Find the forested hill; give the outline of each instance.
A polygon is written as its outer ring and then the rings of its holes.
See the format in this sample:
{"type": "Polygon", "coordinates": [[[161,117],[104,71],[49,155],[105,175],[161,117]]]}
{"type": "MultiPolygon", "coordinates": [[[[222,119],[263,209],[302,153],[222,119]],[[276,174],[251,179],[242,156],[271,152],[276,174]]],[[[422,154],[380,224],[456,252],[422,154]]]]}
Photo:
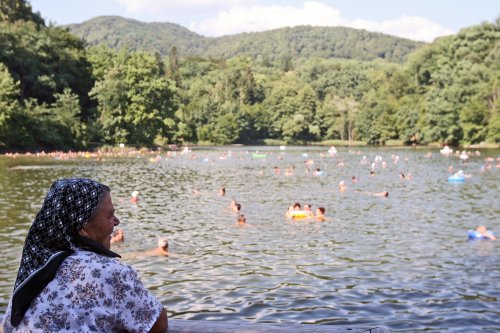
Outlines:
{"type": "Polygon", "coordinates": [[[131,51],[150,51],[157,52],[164,56],[168,55],[172,47],[176,46],[179,56],[199,56],[209,58],[223,58],[228,59],[238,55],[249,55],[252,59],[267,62],[273,62],[317,57],[327,59],[331,58],[364,60],[368,61],[380,58],[386,59],[391,62],[403,63],[407,56],[423,44],[418,42],[364,30],[340,27],[321,27],[303,26],[291,28],[282,28],[263,32],[245,33],[215,38],[201,36],[179,25],[171,23],[147,23],[115,16],[100,16],[79,24],[67,25],[70,31],[86,40],[91,46],[103,44],[115,49],[120,49],[125,47],[131,51]]]}

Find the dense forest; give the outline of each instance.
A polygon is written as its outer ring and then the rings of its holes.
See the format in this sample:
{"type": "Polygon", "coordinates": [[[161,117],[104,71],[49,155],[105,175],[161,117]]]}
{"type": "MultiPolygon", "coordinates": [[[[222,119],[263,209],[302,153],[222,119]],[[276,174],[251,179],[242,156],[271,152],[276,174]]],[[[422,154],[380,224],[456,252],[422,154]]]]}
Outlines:
{"type": "Polygon", "coordinates": [[[246,56],[255,61],[266,64],[280,62],[287,59],[336,58],[370,61],[380,58],[393,62],[403,63],[409,54],[424,43],[368,31],[341,27],[318,27],[304,26],[289,28],[282,28],[269,31],[252,33],[244,33],[214,38],[203,37],[176,24],[168,23],[146,23],[115,16],[101,16],[82,23],[67,26],[71,32],[87,41],[90,46],[105,45],[117,51],[124,47],[130,51],[143,51],[156,52],[163,56],[168,56],[172,47],[175,46],[179,57],[193,56],[218,59],[227,59],[239,56],[246,56]]]}
{"type": "MultiPolygon", "coordinates": [[[[169,48],[167,56],[146,50],[114,49],[104,45],[89,46],[86,41],[72,34],[69,29],[46,24],[39,13],[33,13],[27,0],[1,0],[0,5],[0,150],[39,149],[86,149],[101,145],[123,143],[140,146],[163,146],[169,143],[323,143],[335,140],[381,144],[394,140],[406,144],[456,144],[500,143],[500,19],[463,29],[456,35],[440,38],[430,44],[420,46],[402,63],[379,56],[369,61],[357,59],[351,54],[344,59],[340,56],[317,54],[311,50],[336,49],[327,42],[322,48],[320,42],[302,46],[309,52],[307,57],[297,56],[296,44],[289,42],[290,52],[277,51],[267,58],[258,55],[249,38],[237,44],[230,41],[233,36],[224,37],[219,56],[180,53],[175,44],[169,48]],[[238,52],[244,43],[246,52],[238,52]]],[[[279,30],[276,39],[315,32],[314,27],[299,27],[279,30]]],[[[368,50],[373,43],[368,32],[356,32],[364,37],[353,44],[368,50]]],[[[396,52],[393,46],[385,50],[371,49],[386,55],[398,53],[406,58],[401,48],[396,52]]],[[[176,26],[183,33],[189,33],[180,27],[176,26]]]]}

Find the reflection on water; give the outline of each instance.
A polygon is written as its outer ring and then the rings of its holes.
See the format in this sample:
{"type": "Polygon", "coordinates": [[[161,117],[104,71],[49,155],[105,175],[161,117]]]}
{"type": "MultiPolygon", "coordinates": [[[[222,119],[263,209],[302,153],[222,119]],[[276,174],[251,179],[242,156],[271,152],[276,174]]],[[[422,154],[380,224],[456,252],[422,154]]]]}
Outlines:
{"type": "Polygon", "coordinates": [[[471,157],[465,165],[456,157],[444,158],[435,152],[432,158],[425,157],[428,150],[362,149],[359,154],[340,148],[337,157],[320,157],[326,148],[290,148],[283,152],[276,148],[247,147],[230,149],[202,150],[152,163],[147,155],[140,158],[111,158],[101,161],[84,159],[66,161],[0,158],[0,251],[3,259],[0,263],[0,308],[4,310],[11,293],[25,236],[47,190],[55,179],[65,177],[90,177],[110,185],[126,241],[114,247],[117,252],[134,252],[155,246],[158,237],[165,236],[170,239],[170,249],[177,257],[124,259],[138,270],[144,282],[164,304],[172,317],[184,319],[348,325],[384,325],[395,331],[440,330],[446,328],[452,331],[496,331],[500,324],[500,279],[498,242],[466,242],[467,230],[483,223],[500,234],[499,216],[498,169],[480,173],[485,155],[498,156],[498,151],[484,151],[482,157],[471,157]],[[284,214],[287,207],[296,201],[326,207],[327,222],[288,221],[284,214]],[[231,199],[237,199],[250,226],[238,228],[234,215],[227,210],[231,199]],[[447,183],[449,165],[473,176],[461,184],[447,183]],[[374,177],[369,177],[370,165],[360,163],[364,154],[370,163],[379,154],[387,166],[377,163],[374,177]],[[309,170],[320,169],[325,173],[319,177],[305,171],[307,159],[314,160],[309,170]],[[138,205],[130,203],[129,196],[134,189],[141,193],[138,205]],[[340,180],[346,181],[348,189],[340,194],[336,188],[340,180]],[[385,190],[390,192],[388,199],[369,194],[385,190]],[[295,166],[293,176],[283,176],[288,166],[295,166]],[[228,190],[224,198],[216,194],[222,185],[228,190]],[[411,180],[400,179],[399,172],[414,175],[411,180]],[[360,177],[359,183],[351,183],[351,176],[360,177]],[[273,166],[280,167],[280,175],[275,174],[273,166]]]}

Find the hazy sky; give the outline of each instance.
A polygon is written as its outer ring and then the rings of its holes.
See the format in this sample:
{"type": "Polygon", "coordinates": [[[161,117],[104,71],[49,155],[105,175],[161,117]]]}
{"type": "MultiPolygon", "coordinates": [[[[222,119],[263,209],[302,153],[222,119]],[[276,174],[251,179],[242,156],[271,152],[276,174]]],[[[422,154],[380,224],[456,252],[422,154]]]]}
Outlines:
{"type": "Polygon", "coordinates": [[[244,32],[262,31],[281,27],[301,25],[332,26],[345,26],[370,30],[412,39],[430,42],[436,37],[455,33],[461,28],[487,21],[493,22],[500,14],[500,0],[317,0],[307,1],[287,0],[113,0],[30,0],[34,11],[39,11],[47,21],[62,25],[72,23],[80,23],[96,16],[107,15],[116,15],[148,22],[156,21],[177,23],[204,36],[218,36],[244,32]]]}

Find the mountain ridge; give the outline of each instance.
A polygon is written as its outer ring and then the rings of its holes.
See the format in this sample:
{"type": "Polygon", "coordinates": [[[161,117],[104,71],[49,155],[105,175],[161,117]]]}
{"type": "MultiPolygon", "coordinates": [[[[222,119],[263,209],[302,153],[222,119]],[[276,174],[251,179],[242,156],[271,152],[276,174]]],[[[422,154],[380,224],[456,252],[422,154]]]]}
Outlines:
{"type": "Polygon", "coordinates": [[[218,37],[207,37],[196,33],[176,23],[164,22],[144,22],[118,16],[99,16],[78,24],[72,24],[64,26],[77,36],[85,39],[90,47],[103,44],[114,49],[126,48],[132,51],[143,51],[157,52],[163,56],[167,56],[173,46],[177,47],[178,56],[196,56],[210,58],[229,58],[239,55],[244,55],[264,61],[275,62],[288,58],[293,60],[302,59],[308,59],[312,57],[350,59],[369,61],[377,59],[385,59],[391,62],[403,63],[410,54],[425,43],[369,31],[344,27],[330,27],[300,26],[279,28],[260,32],[248,32],[218,37]]]}

